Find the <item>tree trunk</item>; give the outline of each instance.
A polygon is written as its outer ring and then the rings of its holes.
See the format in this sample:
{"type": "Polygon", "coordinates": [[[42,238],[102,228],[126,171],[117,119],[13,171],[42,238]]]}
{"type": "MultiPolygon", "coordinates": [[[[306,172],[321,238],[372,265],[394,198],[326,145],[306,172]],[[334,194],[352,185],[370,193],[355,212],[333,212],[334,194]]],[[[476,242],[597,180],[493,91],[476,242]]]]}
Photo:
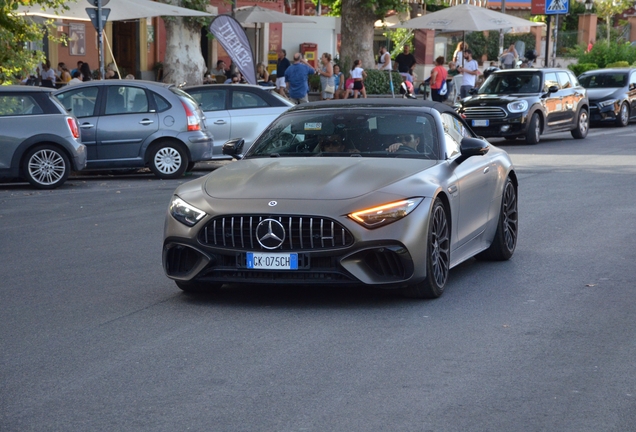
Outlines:
{"type": "Polygon", "coordinates": [[[342,0],[341,27],[341,41],[340,58],[342,71],[347,75],[355,59],[361,59],[363,69],[376,69],[376,64],[373,47],[374,25],[377,18],[372,10],[364,6],[362,0],[342,0]]]}
{"type": "Polygon", "coordinates": [[[163,81],[168,83],[194,85],[202,84],[206,66],[201,50],[201,30],[185,23],[183,18],[174,17],[165,20],[166,36],[166,50],[164,64],[164,76],[163,81]]]}

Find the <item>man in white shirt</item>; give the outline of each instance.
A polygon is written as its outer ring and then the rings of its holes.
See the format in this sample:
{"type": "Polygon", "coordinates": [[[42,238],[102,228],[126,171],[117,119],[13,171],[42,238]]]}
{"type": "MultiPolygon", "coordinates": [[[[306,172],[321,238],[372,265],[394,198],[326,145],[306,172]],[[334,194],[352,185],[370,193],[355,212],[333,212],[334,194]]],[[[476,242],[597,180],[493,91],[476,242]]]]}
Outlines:
{"type": "Polygon", "coordinates": [[[391,59],[390,53],[388,53],[386,47],[382,45],[380,48],[380,61],[377,67],[379,70],[388,71],[390,72],[392,70],[391,59]]]}
{"type": "Polygon", "coordinates": [[[45,87],[55,88],[56,75],[54,70],[51,69],[50,65],[50,61],[47,59],[42,65],[42,69],[40,73],[42,86],[45,87]]]}
{"type": "Polygon", "coordinates": [[[464,52],[464,63],[463,67],[458,65],[457,69],[463,76],[462,82],[462,86],[460,88],[460,94],[461,98],[467,97],[469,93],[469,90],[475,87],[476,77],[481,74],[478,68],[478,64],[476,60],[472,59],[472,53],[470,49],[466,49],[464,52]]]}

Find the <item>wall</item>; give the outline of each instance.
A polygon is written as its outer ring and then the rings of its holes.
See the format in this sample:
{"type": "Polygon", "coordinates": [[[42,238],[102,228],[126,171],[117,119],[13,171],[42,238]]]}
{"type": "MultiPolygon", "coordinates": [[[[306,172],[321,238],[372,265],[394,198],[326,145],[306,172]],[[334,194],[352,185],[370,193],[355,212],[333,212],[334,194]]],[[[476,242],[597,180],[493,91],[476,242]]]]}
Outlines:
{"type": "Polygon", "coordinates": [[[337,49],[338,39],[338,35],[340,32],[340,17],[329,17],[305,16],[309,20],[316,21],[316,24],[284,23],[282,26],[282,48],[287,51],[287,58],[291,59],[294,53],[299,52],[299,47],[301,43],[316,43],[318,46],[318,58],[325,52],[329,53],[334,57],[338,55],[337,49]]]}

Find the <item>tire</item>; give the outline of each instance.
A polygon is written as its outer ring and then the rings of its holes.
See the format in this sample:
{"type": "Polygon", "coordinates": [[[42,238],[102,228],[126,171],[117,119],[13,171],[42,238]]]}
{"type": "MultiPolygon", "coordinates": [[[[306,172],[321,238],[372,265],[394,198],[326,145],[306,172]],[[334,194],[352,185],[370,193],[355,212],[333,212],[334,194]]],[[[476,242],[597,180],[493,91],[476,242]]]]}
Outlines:
{"type": "Polygon", "coordinates": [[[518,219],[517,190],[509,177],[505,183],[503,192],[500,212],[497,224],[497,229],[492,243],[489,248],[477,255],[476,258],[480,260],[499,261],[504,261],[510,259],[515,251],[518,235],[518,219]]]}
{"type": "Polygon", "coordinates": [[[628,126],[630,118],[630,110],[628,104],[625,102],[623,102],[620,108],[619,114],[616,119],[616,125],[619,127],[624,127],[628,126]]]}
{"type": "Polygon", "coordinates": [[[577,123],[576,128],[571,131],[571,135],[576,139],[583,139],[587,136],[589,128],[589,118],[587,110],[583,107],[579,112],[577,116],[577,123]]]}
{"type": "Polygon", "coordinates": [[[24,160],[23,167],[23,172],[24,176],[29,183],[36,188],[41,189],[53,189],[59,187],[66,181],[70,174],[70,163],[68,158],[64,152],[51,145],[44,144],[36,146],[28,151],[24,160]]]}
{"type": "Polygon", "coordinates": [[[527,128],[526,135],[526,142],[529,144],[536,144],[540,141],[541,127],[541,122],[538,114],[535,112],[532,116],[527,128]]]}
{"type": "Polygon", "coordinates": [[[182,146],[171,142],[165,142],[154,147],[151,151],[149,161],[149,166],[152,172],[158,177],[162,179],[175,179],[183,176],[189,164],[189,159],[187,153],[183,150],[182,146]]]}
{"type": "Polygon", "coordinates": [[[214,283],[208,284],[197,282],[175,281],[176,285],[183,291],[189,293],[197,294],[212,293],[218,290],[223,284],[218,283],[214,283]]]}
{"type": "Polygon", "coordinates": [[[186,169],[186,172],[192,172],[196,164],[195,162],[189,162],[186,169]]]}
{"type": "Polygon", "coordinates": [[[450,231],[446,209],[440,199],[436,197],[431,213],[428,224],[426,264],[426,278],[422,281],[418,283],[410,285],[403,289],[403,293],[406,297],[415,298],[426,298],[431,299],[440,297],[443,294],[448,277],[450,264],[450,231]]]}

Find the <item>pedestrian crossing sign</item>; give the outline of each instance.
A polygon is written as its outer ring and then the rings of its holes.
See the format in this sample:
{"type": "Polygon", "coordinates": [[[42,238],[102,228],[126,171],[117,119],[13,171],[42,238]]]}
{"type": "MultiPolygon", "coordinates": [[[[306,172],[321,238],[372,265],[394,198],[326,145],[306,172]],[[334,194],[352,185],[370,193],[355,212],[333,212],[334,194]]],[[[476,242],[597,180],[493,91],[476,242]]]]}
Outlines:
{"type": "Polygon", "coordinates": [[[545,12],[547,15],[560,14],[567,14],[569,11],[569,0],[546,0],[545,7],[545,12]]]}

